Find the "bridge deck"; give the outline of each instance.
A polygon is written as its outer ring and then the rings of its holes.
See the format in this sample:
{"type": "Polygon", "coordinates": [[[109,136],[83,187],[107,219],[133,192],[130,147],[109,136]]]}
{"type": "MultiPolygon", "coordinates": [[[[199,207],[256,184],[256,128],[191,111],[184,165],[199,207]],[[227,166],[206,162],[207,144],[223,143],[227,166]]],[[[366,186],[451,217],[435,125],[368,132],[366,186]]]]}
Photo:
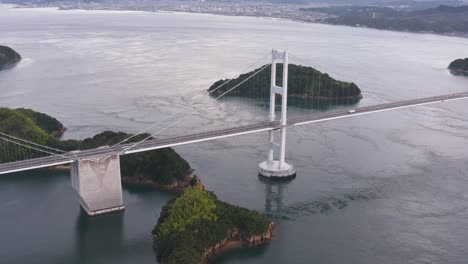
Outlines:
{"type": "MultiPolygon", "coordinates": [[[[4,174],[47,167],[72,163],[76,160],[89,158],[116,153],[129,154],[193,143],[248,134],[282,128],[279,122],[275,121],[273,122],[263,122],[256,124],[234,128],[224,129],[194,134],[163,139],[155,139],[146,141],[139,144],[130,143],[112,147],[103,147],[95,149],[76,152],[67,153],[60,156],[52,156],[0,164],[0,174],[4,174]]],[[[326,121],[385,111],[412,107],[468,98],[468,92],[464,93],[460,93],[416,99],[357,108],[353,111],[345,110],[332,111],[288,119],[287,126],[294,126],[326,121]]]]}

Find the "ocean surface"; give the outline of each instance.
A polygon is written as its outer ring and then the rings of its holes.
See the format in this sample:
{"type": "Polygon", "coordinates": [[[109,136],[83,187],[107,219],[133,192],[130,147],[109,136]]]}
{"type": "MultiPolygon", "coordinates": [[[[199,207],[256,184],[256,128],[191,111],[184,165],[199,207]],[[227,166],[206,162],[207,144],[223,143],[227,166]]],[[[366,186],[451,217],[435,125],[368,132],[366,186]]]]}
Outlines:
{"type": "MultiPolygon", "coordinates": [[[[199,14],[97,11],[60,11],[52,8],[36,9],[18,9],[0,4],[0,44],[12,47],[24,57],[16,67],[0,72],[0,107],[27,107],[57,117],[68,129],[63,138],[85,138],[106,130],[136,132],[175,112],[191,112],[194,117],[159,135],[165,136],[249,123],[266,119],[267,105],[252,101],[234,98],[219,102],[203,98],[193,101],[216,80],[236,76],[250,65],[260,66],[268,62],[268,53],[273,49],[287,49],[291,55],[291,62],[310,65],[340,80],[355,82],[362,89],[364,97],[357,106],[464,91],[468,91],[468,77],[452,76],[446,68],[452,60],[466,56],[468,39],[435,35],[382,31],[370,29],[302,23],[275,19],[219,16],[199,14]]],[[[297,179],[287,183],[273,183],[257,178],[257,166],[267,155],[267,134],[263,133],[178,147],[175,148],[192,166],[205,185],[223,200],[268,214],[278,225],[273,241],[262,247],[232,250],[215,258],[213,263],[456,263],[465,264],[468,256],[468,108],[464,100],[430,106],[375,114],[291,128],[287,137],[287,159],[297,167],[297,179]]],[[[68,172],[38,172],[0,176],[0,263],[157,263],[150,236],[162,206],[175,194],[156,190],[124,190],[125,212],[118,214],[89,218],[80,211],[78,199],[71,186],[68,172]]],[[[289,112],[296,116],[318,110],[291,105],[289,112]]]]}

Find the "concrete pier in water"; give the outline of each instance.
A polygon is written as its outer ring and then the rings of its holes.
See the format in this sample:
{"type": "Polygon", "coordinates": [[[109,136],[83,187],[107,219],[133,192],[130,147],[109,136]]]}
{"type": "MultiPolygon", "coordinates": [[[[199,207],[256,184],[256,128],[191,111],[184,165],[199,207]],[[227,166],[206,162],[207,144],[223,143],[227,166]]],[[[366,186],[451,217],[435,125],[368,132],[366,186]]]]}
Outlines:
{"type": "Polygon", "coordinates": [[[283,163],[281,168],[279,162],[279,161],[265,161],[259,164],[259,174],[265,177],[267,177],[273,179],[282,180],[286,180],[294,178],[296,175],[296,170],[294,166],[286,162],[283,163]]]}
{"type": "Polygon", "coordinates": [[[122,194],[120,166],[120,158],[118,154],[113,154],[106,156],[98,156],[79,160],[71,164],[71,182],[80,199],[81,206],[88,214],[92,216],[124,210],[122,194]]]}

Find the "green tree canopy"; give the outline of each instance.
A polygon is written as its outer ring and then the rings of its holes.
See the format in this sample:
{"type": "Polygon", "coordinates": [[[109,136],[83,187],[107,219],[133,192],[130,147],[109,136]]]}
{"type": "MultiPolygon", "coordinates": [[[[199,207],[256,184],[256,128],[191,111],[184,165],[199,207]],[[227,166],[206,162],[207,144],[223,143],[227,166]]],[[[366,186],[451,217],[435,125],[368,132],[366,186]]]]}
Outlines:
{"type": "Polygon", "coordinates": [[[169,215],[166,221],[159,226],[158,230],[158,234],[163,236],[176,231],[183,231],[188,227],[200,221],[204,220],[213,222],[217,220],[217,216],[215,214],[216,205],[213,196],[199,187],[192,187],[183,192],[183,193],[174,203],[169,210],[169,215]]]}

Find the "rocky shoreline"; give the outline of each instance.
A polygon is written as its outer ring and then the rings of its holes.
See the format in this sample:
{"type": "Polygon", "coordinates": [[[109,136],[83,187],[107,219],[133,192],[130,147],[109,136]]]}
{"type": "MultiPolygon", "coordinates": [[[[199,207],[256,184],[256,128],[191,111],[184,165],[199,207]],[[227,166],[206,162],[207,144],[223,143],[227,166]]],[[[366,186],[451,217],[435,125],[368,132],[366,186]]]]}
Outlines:
{"type": "Polygon", "coordinates": [[[245,246],[251,247],[258,246],[262,245],[272,240],[274,230],[276,226],[274,222],[270,222],[269,228],[264,234],[255,236],[247,237],[242,236],[239,230],[235,228],[230,230],[229,231],[225,239],[215,245],[210,247],[205,250],[204,257],[204,263],[209,263],[209,259],[215,255],[223,251],[230,249],[237,248],[245,246]]]}
{"type": "Polygon", "coordinates": [[[59,130],[55,131],[50,134],[50,135],[54,137],[59,138],[65,133],[67,129],[66,127],[63,127],[59,130]]]}
{"type": "MultiPolygon", "coordinates": [[[[276,227],[275,223],[271,221],[268,231],[263,234],[263,235],[247,237],[243,237],[238,229],[233,229],[229,231],[225,239],[215,245],[205,249],[203,263],[210,263],[210,258],[225,251],[236,248],[247,247],[253,247],[262,245],[271,241],[273,237],[273,233],[276,227]]],[[[162,257],[158,257],[158,261],[163,264],[166,260],[162,257]]]]}

